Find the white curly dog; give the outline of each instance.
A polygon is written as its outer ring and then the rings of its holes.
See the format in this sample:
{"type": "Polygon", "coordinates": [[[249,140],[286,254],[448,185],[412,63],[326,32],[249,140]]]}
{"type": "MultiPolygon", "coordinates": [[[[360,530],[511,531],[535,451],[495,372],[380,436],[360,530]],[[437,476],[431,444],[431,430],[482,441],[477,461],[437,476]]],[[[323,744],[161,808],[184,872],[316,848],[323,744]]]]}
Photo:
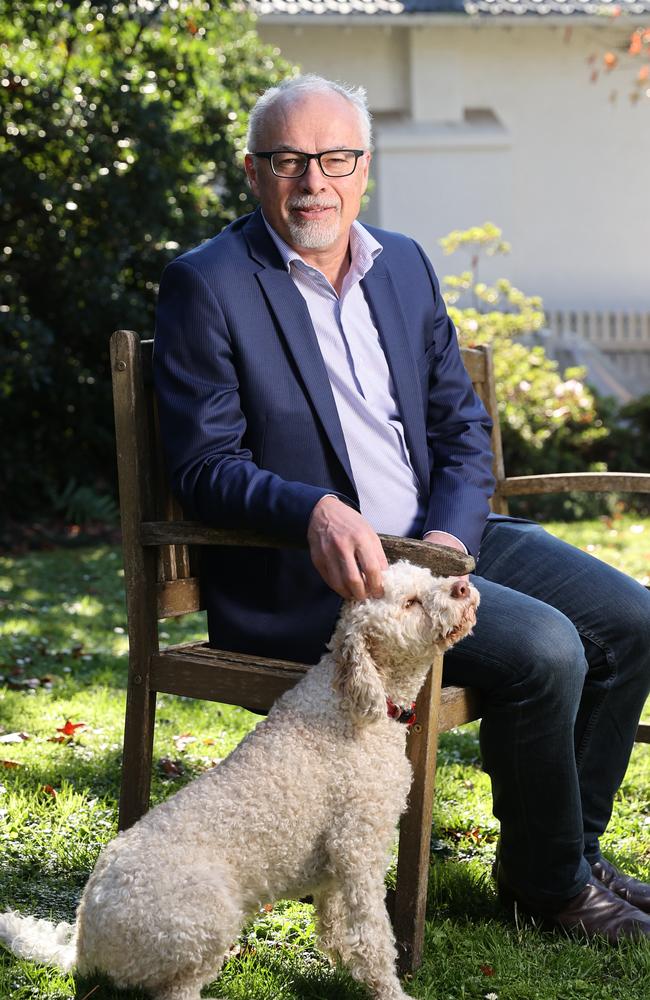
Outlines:
{"type": "Polygon", "coordinates": [[[86,974],[99,971],[109,975],[118,987],[144,987],[158,1000],[199,1000],[201,986],[215,979],[243,924],[264,904],[282,898],[315,897],[321,949],[344,963],[354,977],[367,985],[376,1000],[406,1000],[395,971],[396,945],[385,906],[384,878],[399,816],[405,807],[412,773],[405,754],[406,727],[395,720],[397,706],[410,706],[421,689],[435,650],[448,648],[471,630],[479,598],[476,588],[461,580],[433,577],[429,571],[402,561],[384,571],[384,597],[345,603],[328,651],[294,688],[279,699],[267,716],[225,760],[152,810],[104,849],[83,893],[74,925],[22,917],[13,912],[0,916],[0,938],[18,955],[86,974]]]}

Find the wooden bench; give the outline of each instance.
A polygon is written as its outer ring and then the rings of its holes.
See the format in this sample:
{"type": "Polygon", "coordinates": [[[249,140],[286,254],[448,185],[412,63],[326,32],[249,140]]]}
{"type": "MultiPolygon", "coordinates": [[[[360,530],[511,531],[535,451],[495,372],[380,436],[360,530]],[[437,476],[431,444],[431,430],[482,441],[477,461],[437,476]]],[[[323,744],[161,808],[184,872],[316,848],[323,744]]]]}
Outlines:
{"type": "MultiPolygon", "coordinates": [[[[152,341],[141,341],[133,331],[117,331],[110,339],[129,639],[129,665],[119,828],[129,827],[148,809],[157,692],[211,700],[265,710],[308,669],[305,665],[220,651],[203,642],[159,647],[158,621],[204,609],[195,565],[198,545],[285,546],[286,542],[249,531],[225,531],[186,521],[166,482],[151,375],[152,341]]],[[[400,824],[396,890],[390,901],[402,973],[421,964],[430,851],[430,835],[438,734],[480,717],[480,700],[475,690],[441,686],[442,658],[438,657],[417,702],[417,722],[408,736],[408,753],[415,771],[408,809],[400,824]]],[[[508,496],[519,493],[574,489],[650,489],[650,477],[581,476],[505,478],[490,349],[463,349],[463,359],[475,387],[494,420],[493,445],[497,482],[494,509],[505,512],[508,496]]],[[[449,549],[412,540],[381,536],[388,559],[406,558],[431,568],[437,575],[460,575],[473,569],[472,558],[449,549]]]]}

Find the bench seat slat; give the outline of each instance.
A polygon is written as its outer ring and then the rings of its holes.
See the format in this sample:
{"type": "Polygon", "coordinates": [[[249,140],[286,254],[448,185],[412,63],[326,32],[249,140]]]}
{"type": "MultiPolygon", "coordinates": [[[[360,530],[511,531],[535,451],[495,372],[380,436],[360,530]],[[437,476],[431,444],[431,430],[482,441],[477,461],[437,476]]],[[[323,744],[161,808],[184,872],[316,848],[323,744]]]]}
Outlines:
{"type": "Polygon", "coordinates": [[[286,661],[265,659],[261,663],[259,658],[213,649],[204,643],[168,647],[151,658],[150,690],[236,705],[244,705],[252,709],[269,709],[278,697],[297,683],[307,670],[307,666],[286,661]]]}

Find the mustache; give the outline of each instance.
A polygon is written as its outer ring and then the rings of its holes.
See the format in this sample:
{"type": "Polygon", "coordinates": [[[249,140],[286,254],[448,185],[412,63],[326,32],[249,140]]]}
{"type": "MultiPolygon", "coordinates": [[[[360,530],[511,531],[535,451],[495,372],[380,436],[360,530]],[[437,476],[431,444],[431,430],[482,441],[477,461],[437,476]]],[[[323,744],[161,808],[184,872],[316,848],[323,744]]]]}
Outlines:
{"type": "Polygon", "coordinates": [[[303,196],[303,197],[292,199],[287,203],[290,210],[295,209],[300,210],[323,209],[339,209],[341,202],[326,202],[314,197],[303,196]]]}

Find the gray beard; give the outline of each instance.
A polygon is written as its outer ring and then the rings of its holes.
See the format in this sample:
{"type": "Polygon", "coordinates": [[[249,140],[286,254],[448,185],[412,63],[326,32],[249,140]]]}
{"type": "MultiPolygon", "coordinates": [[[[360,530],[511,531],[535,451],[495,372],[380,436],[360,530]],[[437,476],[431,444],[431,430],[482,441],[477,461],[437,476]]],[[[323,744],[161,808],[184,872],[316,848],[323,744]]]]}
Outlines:
{"type": "Polygon", "coordinates": [[[339,217],[330,222],[297,220],[289,217],[287,225],[294,245],[308,249],[325,249],[334,243],[339,235],[339,217]]]}

